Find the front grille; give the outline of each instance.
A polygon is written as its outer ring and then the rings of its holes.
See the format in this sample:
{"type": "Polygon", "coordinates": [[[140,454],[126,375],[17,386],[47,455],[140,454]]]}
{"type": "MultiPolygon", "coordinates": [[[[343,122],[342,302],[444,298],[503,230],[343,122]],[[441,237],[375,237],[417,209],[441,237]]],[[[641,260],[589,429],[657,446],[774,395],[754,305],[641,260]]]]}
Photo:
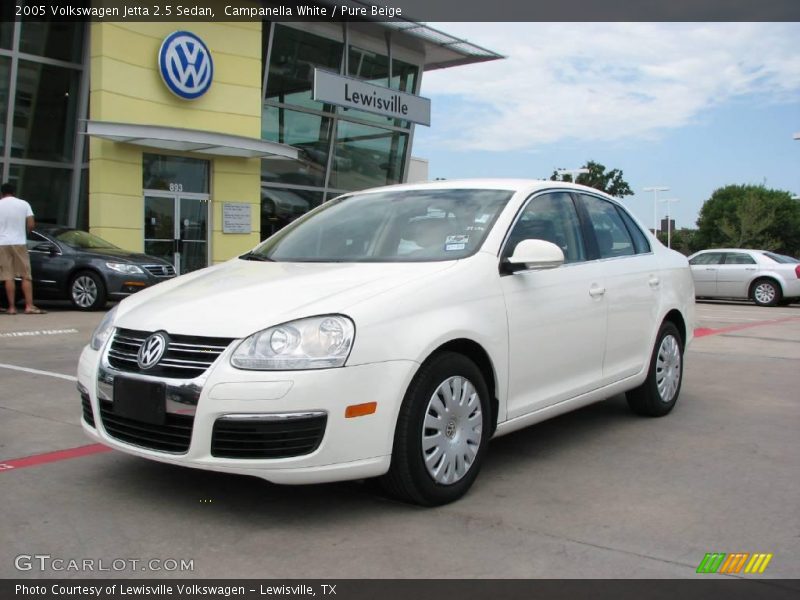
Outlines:
{"type": "Polygon", "coordinates": [[[96,427],[93,412],[88,394],[82,392],[80,395],[81,397],[82,413],[83,419],[86,423],[92,427],[96,427]]]}
{"type": "Polygon", "coordinates": [[[139,421],[114,414],[111,401],[100,400],[100,415],[103,426],[108,434],[115,439],[144,448],[174,453],[185,453],[188,449],[190,444],[194,419],[193,415],[166,414],[166,422],[162,425],[156,425],[139,421]]]}
{"type": "Polygon", "coordinates": [[[145,270],[152,275],[158,278],[170,278],[175,276],[176,274],[174,267],[171,265],[150,264],[148,265],[141,265],[145,270]]]}
{"type": "Polygon", "coordinates": [[[213,428],[211,447],[212,456],[223,458],[256,459],[268,459],[293,457],[308,454],[317,449],[324,435],[327,416],[323,415],[291,419],[239,419],[221,418],[216,421],[213,428]]]}
{"type": "Polygon", "coordinates": [[[151,332],[126,329],[116,329],[108,354],[108,361],[111,366],[120,371],[183,379],[192,379],[204,373],[233,340],[228,338],[216,338],[180,335],[170,335],[166,351],[157,365],[144,371],[139,368],[137,358],[140,347],[151,332]]]}

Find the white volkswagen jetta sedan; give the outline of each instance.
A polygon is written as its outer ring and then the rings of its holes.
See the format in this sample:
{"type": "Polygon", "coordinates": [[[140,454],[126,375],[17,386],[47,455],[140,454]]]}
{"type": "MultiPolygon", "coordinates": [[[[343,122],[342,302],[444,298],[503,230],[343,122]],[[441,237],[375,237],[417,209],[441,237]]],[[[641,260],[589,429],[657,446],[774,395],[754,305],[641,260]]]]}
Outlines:
{"type": "Polygon", "coordinates": [[[477,477],[489,439],[626,391],[631,408],[642,415],[663,416],[675,406],[681,388],[684,349],[692,337],[694,289],[686,258],[662,246],[614,199],[587,187],[544,181],[476,180],[393,186],[345,195],[322,205],[238,258],[166,282],[128,298],[107,314],[81,356],[78,372],[85,432],[100,443],[137,456],[191,467],[259,476],[272,482],[297,484],[376,477],[397,497],[424,505],[442,504],[461,498],[477,477]]]}

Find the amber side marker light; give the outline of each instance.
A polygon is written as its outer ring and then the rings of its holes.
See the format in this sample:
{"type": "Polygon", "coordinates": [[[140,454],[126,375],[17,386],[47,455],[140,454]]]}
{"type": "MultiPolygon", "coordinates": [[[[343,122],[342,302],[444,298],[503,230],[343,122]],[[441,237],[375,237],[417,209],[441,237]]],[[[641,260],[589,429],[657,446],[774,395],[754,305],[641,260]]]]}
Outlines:
{"type": "Polygon", "coordinates": [[[348,406],[345,411],[345,418],[352,418],[369,415],[375,413],[377,408],[377,402],[370,402],[361,404],[348,406]]]}
{"type": "Polygon", "coordinates": [[[132,281],[127,281],[123,283],[124,286],[141,287],[146,287],[146,284],[142,282],[132,281]]]}

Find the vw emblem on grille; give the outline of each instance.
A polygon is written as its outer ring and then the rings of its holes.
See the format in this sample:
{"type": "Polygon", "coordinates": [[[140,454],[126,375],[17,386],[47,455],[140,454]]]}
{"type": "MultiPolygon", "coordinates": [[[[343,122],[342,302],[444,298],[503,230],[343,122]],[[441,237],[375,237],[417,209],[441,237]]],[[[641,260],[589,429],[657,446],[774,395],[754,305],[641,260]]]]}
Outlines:
{"type": "Polygon", "coordinates": [[[149,369],[155,366],[162,357],[167,347],[167,340],[164,334],[160,333],[154,333],[145,340],[139,350],[137,356],[137,362],[140,369],[145,370],[149,369]]]}
{"type": "Polygon", "coordinates": [[[206,45],[197,35],[188,31],[176,31],[165,38],[159,51],[159,67],[162,78],[169,89],[180,98],[188,100],[195,99],[206,93],[212,83],[213,75],[213,63],[211,55],[206,45]]]}

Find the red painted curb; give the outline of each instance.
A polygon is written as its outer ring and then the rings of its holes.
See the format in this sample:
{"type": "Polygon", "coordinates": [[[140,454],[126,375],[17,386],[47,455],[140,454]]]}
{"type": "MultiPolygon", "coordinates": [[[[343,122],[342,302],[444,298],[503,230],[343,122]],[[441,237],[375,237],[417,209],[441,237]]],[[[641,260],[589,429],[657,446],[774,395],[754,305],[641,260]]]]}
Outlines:
{"type": "Polygon", "coordinates": [[[29,467],[81,457],[108,451],[112,450],[101,444],[92,444],[89,445],[21,458],[0,462],[0,472],[29,467]]]}
{"type": "Polygon", "coordinates": [[[696,328],[694,331],[694,337],[703,337],[736,331],[773,324],[777,324],[792,321],[800,320],[800,317],[788,317],[779,319],[761,321],[757,322],[734,325],[718,329],[702,328],[696,328]]]}

